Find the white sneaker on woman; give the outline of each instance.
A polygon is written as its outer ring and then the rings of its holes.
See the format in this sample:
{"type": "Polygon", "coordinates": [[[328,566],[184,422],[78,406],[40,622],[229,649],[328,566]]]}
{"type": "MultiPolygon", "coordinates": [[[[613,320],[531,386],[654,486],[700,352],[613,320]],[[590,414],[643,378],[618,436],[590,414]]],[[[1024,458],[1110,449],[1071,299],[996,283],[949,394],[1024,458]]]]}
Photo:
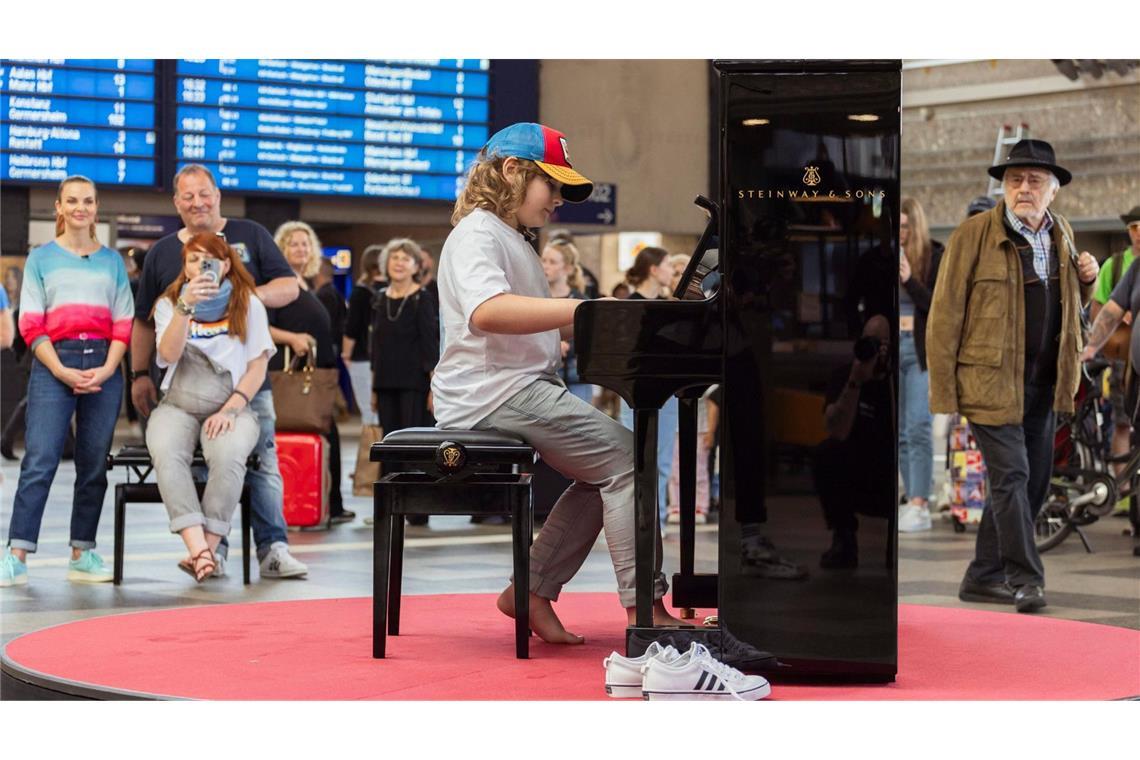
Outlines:
{"type": "Polygon", "coordinates": [[[899,508],[898,531],[903,533],[927,531],[932,529],[932,520],[928,510],[925,506],[909,503],[899,508]]]}

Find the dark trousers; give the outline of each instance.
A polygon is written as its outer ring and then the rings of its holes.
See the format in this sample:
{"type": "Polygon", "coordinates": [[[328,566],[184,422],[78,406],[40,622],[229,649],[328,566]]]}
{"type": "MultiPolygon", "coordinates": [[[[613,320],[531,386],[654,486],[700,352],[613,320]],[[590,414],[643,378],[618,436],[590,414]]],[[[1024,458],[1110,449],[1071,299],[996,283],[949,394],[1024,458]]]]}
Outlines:
{"type": "Polygon", "coordinates": [[[815,450],[813,478],[828,529],[847,540],[852,539],[858,527],[857,514],[889,519],[897,508],[896,480],[880,472],[879,457],[873,454],[869,458],[866,452],[854,451],[848,443],[828,439],[815,450]]]}
{"type": "Polygon", "coordinates": [[[1044,585],[1044,568],[1035,544],[1034,522],[1047,497],[1052,472],[1054,435],[1053,388],[1026,384],[1025,390],[1024,416],[1021,424],[993,426],[970,423],[986,466],[989,483],[985,509],[977,535],[975,557],[965,573],[968,578],[979,583],[1007,582],[1015,588],[1025,585],[1044,585]]]}
{"type": "MultiPolygon", "coordinates": [[[[376,389],[380,424],[385,434],[405,428],[435,425],[433,419],[429,423],[430,417],[426,407],[427,392],[413,389],[376,389]]],[[[406,468],[402,465],[394,463],[385,465],[385,472],[401,471],[406,468]]]]}
{"type": "Polygon", "coordinates": [[[330,484],[329,493],[330,514],[335,516],[344,512],[343,500],[340,488],[342,475],[341,466],[340,438],[335,417],[326,435],[329,445],[330,484]]]}

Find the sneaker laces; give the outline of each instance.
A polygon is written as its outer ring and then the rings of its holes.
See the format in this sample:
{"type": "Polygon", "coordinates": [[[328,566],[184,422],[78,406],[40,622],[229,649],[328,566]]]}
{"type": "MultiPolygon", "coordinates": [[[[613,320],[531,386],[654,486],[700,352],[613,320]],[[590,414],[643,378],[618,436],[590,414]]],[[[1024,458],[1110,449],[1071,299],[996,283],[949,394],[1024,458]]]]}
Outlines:
{"type": "Polygon", "coordinates": [[[721,679],[727,691],[738,701],[747,701],[737,691],[734,684],[737,684],[746,677],[742,672],[713,657],[708,648],[703,645],[694,642],[691,650],[693,659],[703,667],[721,679]]]}

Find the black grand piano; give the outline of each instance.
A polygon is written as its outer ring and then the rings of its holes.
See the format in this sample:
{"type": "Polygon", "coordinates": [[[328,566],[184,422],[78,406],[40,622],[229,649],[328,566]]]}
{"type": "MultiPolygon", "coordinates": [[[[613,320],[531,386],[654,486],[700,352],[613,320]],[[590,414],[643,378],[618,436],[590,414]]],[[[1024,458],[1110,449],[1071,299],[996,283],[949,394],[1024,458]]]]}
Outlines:
{"type": "Polygon", "coordinates": [[[897,671],[897,422],[893,413],[870,446],[878,496],[841,506],[857,516],[858,561],[820,562],[831,543],[833,516],[821,502],[829,474],[818,453],[828,444],[823,413],[828,385],[852,365],[854,347],[868,318],[881,314],[891,325],[893,367],[897,367],[900,63],[896,61],[718,61],[719,191],[716,202],[698,199],[709,221],[673,301],[600,301],[584,303],[576,312],[575,333],[580,378],[618,392],[634,411],[637,547],[637,623],[628,630],[627,650],[634,655],[655,637],[672,630],[652,627],[652,576],[657,525],[656,463],[657,411],[672,394],[680,397],[681,563],[671,585],[674,608],[717,608],[717,624],[696,630],[714,644],[729,637],[776,655],[760,669],[774,677],[892,681],[897,671]],[[717,575],[694,573],[694,482],[697,399],[712,384],[721,384],[721,502],[717,575]],[[768,565],[754,560],[758,552],[770,554],[768,565]]]}

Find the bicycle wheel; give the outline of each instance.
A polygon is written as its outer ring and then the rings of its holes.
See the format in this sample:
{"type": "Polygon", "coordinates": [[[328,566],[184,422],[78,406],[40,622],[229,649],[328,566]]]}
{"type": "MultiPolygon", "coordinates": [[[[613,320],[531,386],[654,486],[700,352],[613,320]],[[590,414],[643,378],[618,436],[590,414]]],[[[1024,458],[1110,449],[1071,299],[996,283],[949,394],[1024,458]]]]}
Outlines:
{"type": "Polygon", "coordinates": [[[1067,499],[1061,498],[1052,495],[1039,513],[1035,522],[1035,543],[1039,553],[1044,553],[1062,543],[1073,531],[1074,527],[1070,519],[1068,503],[1067,499]]]}
{"type": "MultiPolygon", "coordinates": [[[[1072,482],[1067,482],[1055,478],[1050,487],[1050,494],[1046,503],[1038,514],[1034,526],[1036,547],[1039,553],[1043,553],[1057,546],[1065,540],[1074,530],[1073,520],[1076,516],[1069,505],[1070,498],[1078,495],[1083,492],[1086,485],[1083,478],[1079,478],[1072,482]]],[[[1084,443],[1073,441],[1073,456],[1079,469],[1093,469],[1094,463],[1092,452],[1084,443]]]]}

